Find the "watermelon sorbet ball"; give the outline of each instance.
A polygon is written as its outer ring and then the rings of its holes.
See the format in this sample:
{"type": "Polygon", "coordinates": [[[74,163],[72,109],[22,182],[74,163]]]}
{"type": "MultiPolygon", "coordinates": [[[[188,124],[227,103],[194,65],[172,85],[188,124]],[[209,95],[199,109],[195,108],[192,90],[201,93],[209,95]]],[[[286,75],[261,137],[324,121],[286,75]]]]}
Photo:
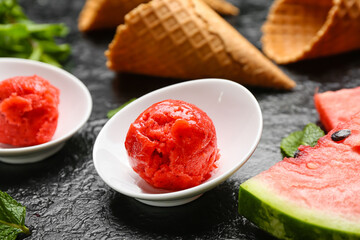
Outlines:
{"type": "Polygon", "coordinates": [[[126,137],[125,146],[129,156],[131,167],[147,182],[157,188],[161,188],[171,190],[180,190],[196,186],[208,179],[211,175],[211,171],[216,168],[215,162],[219,159],[219,151],[217,147],[217,140],[215,128],[213,123],[206,113],[194,105],[180,100],[165,100],[151,106],[139,115],[139,117],[131,124],[126,137]]]}
{"type": "Polygon", "coordinates": [[[36,75],[31,76],[19,76],[7,79],[0,82],[0,143],[9,144],[15,146],[29,146],[44,143],[50,141],[54,134],[57,127],[58,116],[59,90],[53,86],[46,80],[36,75]]]}

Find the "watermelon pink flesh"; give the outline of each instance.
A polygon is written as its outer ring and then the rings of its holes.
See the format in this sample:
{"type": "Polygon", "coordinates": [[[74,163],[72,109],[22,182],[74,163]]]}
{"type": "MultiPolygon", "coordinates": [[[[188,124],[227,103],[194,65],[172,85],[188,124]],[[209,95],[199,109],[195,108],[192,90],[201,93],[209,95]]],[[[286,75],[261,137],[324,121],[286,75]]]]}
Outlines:
{"type": "Polygon", "coordinates": [[[239,212],[260,227],[278,237],[285,239],[360,239],[360,113],[358,113],[350,121],[340,124],[319,140],[315,147],[299,146],[300,154],[297,158],[285,158],[267,170],[247,181],[240,186],[239,199],[239,212]],[[331,139],[331,134],[342,129],[351,129],[351,135],[343,140],[336,142],[331,139]]]}
{"type": "Polygon", "coordinates": [[[350,89],[343,89],[336,91],[328,91],[323,93],[319,93],[315,94],[314,98],[315,106],[319,114],[320,120],[324,126],[325,130],[329,131],[335,127],[338,123],[343,122],[350,120],[351,116],[355,114],[360,111],[360,87],[350,89]]]}

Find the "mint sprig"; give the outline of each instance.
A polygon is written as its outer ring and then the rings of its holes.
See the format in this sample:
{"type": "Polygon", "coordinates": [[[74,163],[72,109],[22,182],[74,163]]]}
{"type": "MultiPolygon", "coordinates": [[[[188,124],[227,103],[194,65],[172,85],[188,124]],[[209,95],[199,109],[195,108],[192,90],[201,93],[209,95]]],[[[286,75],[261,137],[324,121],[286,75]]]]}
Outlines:
{"type": "Polygon", "coordinates": [[[282,140],[280,146],[281,151],[284,157],[294,157],[294,155],[296,151],[300,145],[304,145],[315,146],[320,137],[324,136],[325,134],[323,130],[320,127],[313,123],[309,123],[304,127],[302,131],[296,131],[292,133],[283,139],[282,140]]]}
{"type": "Polygon", "coordinates": [[[23,233],[29,236],[30,232],[29,230],[25,225],[26,208],[16,201],[11,196],[4,192],[0,191],[0,239],[9,240],[15,240],[18,234],[23,233]]]}
{"type": "Polygon", "coordinates": [[[0,0],[0,57],[13,57],[30,59],[40,61],[61,67],[61,63],[65,61],[70,54],[70,46],[67,44],[57,44],[55,40],[56,37],[65,37],[68,33],[68,28],[63,24],[37,24],[28,19],[18,4],[16,0],[0,0]]]}

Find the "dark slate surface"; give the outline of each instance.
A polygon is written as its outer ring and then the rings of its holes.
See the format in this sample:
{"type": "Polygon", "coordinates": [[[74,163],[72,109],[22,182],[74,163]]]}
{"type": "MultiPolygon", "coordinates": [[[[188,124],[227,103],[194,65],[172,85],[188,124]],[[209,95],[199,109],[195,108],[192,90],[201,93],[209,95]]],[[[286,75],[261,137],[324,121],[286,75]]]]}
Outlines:
{"type": "MultiPolygon", "coordinates": [[[[112,190],[97,175],[92,162],[92,146],[97,135],[107,120],[106,115],[107,111],[116,107],[133,97],[137,97],[164,86],[181,81],[125,74],[116,74],[108,70],[105,66],[104,52],[115,31],[104,31],[82,36],[77,30],[77,17],[85,1],[76,0],[22,0],[20,2],[31,19],[40,22],[64,22],[71,28],[71,32],[65,40],[72,45],[72,56],[65,68],[84,82],[91,92],[94,104],[93,112],[86,126],[68,142],[59,153],[40,163],[20,166],[0,164],[0,190],[7,192],[27,207],[26,225],[31,228],[33,234],[25,239],[193,239],[274,239],[237,214],[237,192],[241,183],[281,160],[279,145],[281,139],[292,131],[299,130],[308,122],[318,122],[318,117],[314,107],[312,97],[317,87],[321,91],[360,86],[360,56],[359,51],[332,57],[289,65],[280,67],[299,84],[293,92],[281,92],[263,89],[249,88],[260,102],[264,119],[264,130],[259,146],[250,160],[226,182],[205,194],[197,200],[184,206],[169,208],[158,208],[145,205],[112,190]]],[[[227,18],[239,31],[255,45],[260,48],[261,27],[266,17],[271,2],[266,0],[232,0],[241,10],[241,16],[227,18]]]]}

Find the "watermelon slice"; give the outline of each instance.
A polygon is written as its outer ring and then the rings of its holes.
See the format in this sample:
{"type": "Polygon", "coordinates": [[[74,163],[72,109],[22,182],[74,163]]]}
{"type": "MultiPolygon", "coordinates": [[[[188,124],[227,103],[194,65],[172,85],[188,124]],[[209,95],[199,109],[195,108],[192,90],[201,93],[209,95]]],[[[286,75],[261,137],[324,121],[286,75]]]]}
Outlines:
{"type": "Polygon", "coordinates": [[[329,131],[335,127],[338,123],[343,122],[350,120],[351,116],[360,111],[360,87],[349,89],[343,89],[336,91],[329,91],[315,94],[314,97],[315,106],[319,114],[320,121],[322,122],[326,131],[329,131]]]}
{"type": "Polygon", "coordinates": [[[250,179],[240,186],[239,195],[239,213],[269,233],[281,239],[299,239],[303,240],[318,239],[360,239],[360,112],[349,121],[340,124],[325,136],[319,139],[318,143],[315,147],[305,146],[300,146],[297,158],[285,158],[269,169],[250,179]]]}

